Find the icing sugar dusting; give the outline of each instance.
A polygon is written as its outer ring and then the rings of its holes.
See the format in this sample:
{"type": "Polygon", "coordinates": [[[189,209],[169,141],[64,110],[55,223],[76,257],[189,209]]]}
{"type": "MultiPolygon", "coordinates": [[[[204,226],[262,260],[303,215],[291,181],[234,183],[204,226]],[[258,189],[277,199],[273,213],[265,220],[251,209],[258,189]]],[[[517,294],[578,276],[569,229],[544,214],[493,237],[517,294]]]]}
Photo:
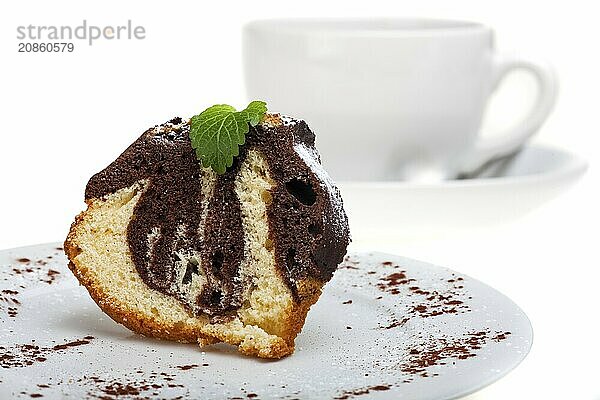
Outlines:
{"type": "Polygon", "coordinates": [[[171,120],[164,123],[160,125],[155,125],[153,128],[149,129],[149,134],[160,140],[168,141],[172,140],[175,134],[180,134],[185,126],[188,125],[188,120],[177,117],[171,120]]]}
{"type": "Polygon", "coordinates": [[[298,121],[295,119],[291,117],[282,115],[280,118],[284,126],[290,126],[295,125],[298,121]]]}
{"type": "Polygon", "coordinates": [[[345,221],[345,216],[341,196],[332,179],[322,166],[319,160],[320,158],[317,150],[309,147],[302,143],[298,143],[293,146],[295,151],[311,170],[320,182],[322,186],[329,195],[335,219],[339,221],[345,221]]]}
{"type": "Polygon", "coordinates": [[[299,121],[291,117],[278,114],[266,114],[262,121],[261,120],[260,125],[269,128],[274,128],[282,126],[293,126],[299,121]]]}

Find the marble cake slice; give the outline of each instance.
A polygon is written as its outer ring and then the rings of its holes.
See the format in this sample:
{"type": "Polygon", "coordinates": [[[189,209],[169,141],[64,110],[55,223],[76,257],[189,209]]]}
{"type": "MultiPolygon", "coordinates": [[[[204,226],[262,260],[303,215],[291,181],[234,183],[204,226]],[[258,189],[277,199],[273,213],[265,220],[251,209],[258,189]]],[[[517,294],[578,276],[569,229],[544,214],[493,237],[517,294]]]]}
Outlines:
{"type": "Polygon", "coordinates": [[[260,124],[250,130],[234,164],[222,175],[201,167],[190,144],[188,121],[176,118],[147,130],[109,166],[91,178],[85,192],[86,210],[76,217],[65,243],[70,268],[104,312],[118,322],[143,335],[184,342],[198,341],[202,345],[221,342],[237,345],[241,353],[266,358],[279,358],[293,353],[295,338],[301,330],[310,307],[315,303],[345,254],[349,239],[348,222],[338,190],[321,165],[319,155],[314,146],[315,137],[305,122],[269,113],[260,124]]]}

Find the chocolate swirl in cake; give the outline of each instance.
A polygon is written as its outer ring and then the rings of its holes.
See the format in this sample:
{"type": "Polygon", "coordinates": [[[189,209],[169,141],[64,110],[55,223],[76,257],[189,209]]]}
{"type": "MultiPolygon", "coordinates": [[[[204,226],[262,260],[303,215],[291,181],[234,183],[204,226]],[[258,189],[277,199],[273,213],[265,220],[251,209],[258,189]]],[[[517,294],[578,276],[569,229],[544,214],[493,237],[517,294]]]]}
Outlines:
{"type": "Polygon", "coordinates": [[[197,316],[202,312],[215,316],[227,315],[241,307],[243,293],[250,284],[239,271],[245,253],[245,242],[241,206],[235,187],[235,180],[250,151],[257,151],[267,162],[268,176],[273,183],[270,191],[262,196],[267,208],[269,240],[264,246],[274,249],[276,266],[295,299],[299,301],[296,282],[301,279],[313,278],[322,281],[328,281],[345,253],[349,240],[348,224],[338,191],[322,168],[314,144],[315,137],[305,122],[277,116],[271,115],[247,134],[245,145],[240,147],[240,154],[225,174],[220,175],[201,167],[190,144],[188,123],[178,118],[148,130],[108,167],[91,178],[86,189],[86,199],[100,198],[141,182],[142,193],[127,229],[127,240],[137,272],[148,286],[163,293],[177,298],[197,316]],[[190,297],[182,288],[188,287],[195,276],[202,279],[201,291],[190,297]]]}

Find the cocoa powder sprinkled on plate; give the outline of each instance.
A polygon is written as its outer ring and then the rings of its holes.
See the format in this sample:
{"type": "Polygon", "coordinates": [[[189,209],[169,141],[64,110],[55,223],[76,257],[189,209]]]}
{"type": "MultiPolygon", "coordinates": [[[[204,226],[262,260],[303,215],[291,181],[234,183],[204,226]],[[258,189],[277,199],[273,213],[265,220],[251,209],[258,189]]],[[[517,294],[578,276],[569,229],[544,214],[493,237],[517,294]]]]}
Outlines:
{"type": "Polygon", "coordinates": [[[496,332],[492,333],[488,330],[479,331],[468,333],[458,337],[435,337],[423,338],[409,348],[409,353],[406,359],[401,362],[399,366],[400,371],[409,377],[404,382],[408,383],[412,381],[415,376],[426,377],[438,376],[436,373],[430,373],[429,367],[443,365],[458,360],[462,360],[476,356],[476,351],[480,349],[487,344],[490,340],[499,341],[507,338],[510,332],[496,332]]]}
{"type": "Polygon", "coordinates": [[[191,365],[176,366],[176,368],[177,368],[184,371],[187,370],[189,370],[198,367],[198,364],[189,364],[191,365]]]}
{"type": "Polygon", "coordinates": [[[346,400],[351,398],[368,394],[377,391],[386,391],[390,389],[392,385],[377,385],[364,388],[355,389],[342,392],[339,396],[334,397],[334,399],[339,400],[346,400]]]}
{"type": "Polygon", "coordinates": [[[86,339],[76,340],[54,346],[48,347],[39,346],[33,343],[29,344],[20,344],[9,347],[0,346],[0,367],[5,369],[26,367],[36,363],[46,361],[50,354],[54,352],[61,352],[76,347],[90,343],[92,336],[87,336],[86,339]]]}
{"type": "Polygon", "coordinates": [[[511,332],[502,332],[504,333],[499,333],[495,336],[490,339],[497,342],[499,342],[506,339],[509,334],[510,336],[511,332]]]}
{"type": "Polygon", "coordinates": [[[21,303],[17,296],[20,293],[16,290],[7,289],[0,291],[0,312],[5,312],[9,317],[14,318],[18,315],[18,307],[21,303]]]}
{"type": "Polygon", "coordinates": [[[21,304],[19,297],[19,289],[27,289],[39,282],[50,284],[54,283],[59,277],[62,274],[57,270],[46,267],[46,261],[40,259],[34,262],[30,259],[24,257],[16,259],[17,262],[24,265],[16,265],[8,266],[6,269],[2,268],[0,270],[3,276],[3,280],[8,282],[9,287],[4,287],[0,292],[0,314],[4,313],[10,318],[16,318],[19,313],[19,308],[21,304]]]}
{"type": "Polygon", "coordinates": [[[30,259],[23,258],[16,261],[23,262],[19,260],[28,260],[23,267],[19,266],[13,266],[11,273],[13,275],[20,275],[30,281],[36,282],[37,281],[49,284],[53,283],[59,278],[60,272],[54,269],[45,267],[48,263],[44,260],[38,260],[32,264],[30,259]]]}
{"type": "MultiPolygon", "coordinates": [[[[84,339],[80,340],[77,340],[62,344],[56,345],[51,348],[55,351],[60,350],[65,350],[72,347],[75,347],[87,344],[91,343],[90,342],[90,340],[84,339]]],[[[89,336],[87,337],[89,337],[93,339],[93,337],[89,336]]]]}
{"type": "Polygon", "coordinates": [[[123,398],[133,398],[137,399],[156,398],[175,400],[183,399],[184,395],[167,396],[161,391],[166,388],[173,389],[184,389],[184,385],[172,383],[176,375],[164,372],[159,372],[152,371],[148,373],[138,370],[132,375],[126,375],[119,377],[102,377],[98,376],[84,377],[77,380],[77,383],[89,387],[88,392],[88,397],[98,399],[107,400],[123,398]]]}
{"type": "MultiPolygon", "coordinates": [[[[468,312],[471,310],[464,301],[463,282],[465,278],[457,277],[446,280],[445,284],[441,287],[433,289],[428,288],[424,289],[419,286],[415,279],[407,276],[405,270],[401,270],[384,276],[380,278],[376,286],[381,291],[394,295],[400,295],[413,299],[413,305],[408,311],[408,315],[402,319],[394,319],[387,325],[380,327],[386,329],[394,328],[401,326],[409,320],[414,317],[428,318],[446,314],[454,314],[468,312]]],[[[390,266],[391,264],[381,263],[385,266],[390,266]]],[[[397,265],[393,268],[400,268],[397,265]]]]}
{"type": "MultiPolygon", "coordinates": [[[[393,329],[400,329],[413,319],[433,318],[444,315],[454,315],[471,312],[468,300],[473,299],[464,291],[465,278],[448,270],[448,276],[440,276],[438,282],[420,281],[418,275],[412,276],[398,264],[390,261],[385,261],[378,263],[382,268],[371,268],[358,272],[364,275],[365,284],[372,286],[386,295],[401,296],[408,308],[397,311],[389,309],[392,318],[378,328],[393,329]],[[373,280],[367,277],[373,270],[380,275],[373,280]]],[[[491,342],[499,342],[508,338],[510,332],[492,331],[486,328],[479,330],[453,334],[448,336],[437,333],[420,332],[410,340],[406,353],[397,364],[381,364],[375,360],[373,366],[384,371],[401,371],[403,378],[387,388],[412,382],[416,378],[426,378],[438,375],[431,367],[444,365],[475,357],[479,350],[491,342]]],[[[367,394],[361,389],[345,391],[338,398],[346,399],[352,396],[367,394]]],[[[347,258],[340,269],[360,269],[352,259],[347,258]]],[[[385,296],[375,296],[378,301],[385,296]]]]}

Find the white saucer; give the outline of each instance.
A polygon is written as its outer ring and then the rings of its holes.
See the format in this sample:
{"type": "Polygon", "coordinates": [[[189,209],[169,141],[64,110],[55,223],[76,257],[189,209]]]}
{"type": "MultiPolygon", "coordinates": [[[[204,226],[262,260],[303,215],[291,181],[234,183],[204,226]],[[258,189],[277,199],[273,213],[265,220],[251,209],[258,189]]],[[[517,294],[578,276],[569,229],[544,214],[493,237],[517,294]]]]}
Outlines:
{"type": "Polygon", "coordinates": [[[531,346],[533,334],[529,319],[513,301],[484,283],[446,268],[384,253],[351,254],[342,264],[316,304],[312,307],[303,330],[296,340],[296,353],[279,361],[268,361],[242,356],[231,347],[220,345],[201,349],[195,344],[182,344],[150,339],[132,333],[103,314],[67,268],[65,256],[56,243],[0,251],[0,398],[82,399],[86,398],[239,399],[373,399],[434,400],[453,399],[473,392],[501,378],[525,358],[531,346]]]}
{"type": "Polygon", "coordinates": [[[338,182],[349,219],[354,240],[389,234],[397,236],[429,235],[441,230],[487,226],[507,221],[521,216],[562,193],[587,170],[587,162],[579,157],[563,150],[537,145],[533,145],[525,148],[506,163],[493,165],[481,174],[480,178],[447,181],[433,184],[419,184],[407,182],[338,182]]]}

